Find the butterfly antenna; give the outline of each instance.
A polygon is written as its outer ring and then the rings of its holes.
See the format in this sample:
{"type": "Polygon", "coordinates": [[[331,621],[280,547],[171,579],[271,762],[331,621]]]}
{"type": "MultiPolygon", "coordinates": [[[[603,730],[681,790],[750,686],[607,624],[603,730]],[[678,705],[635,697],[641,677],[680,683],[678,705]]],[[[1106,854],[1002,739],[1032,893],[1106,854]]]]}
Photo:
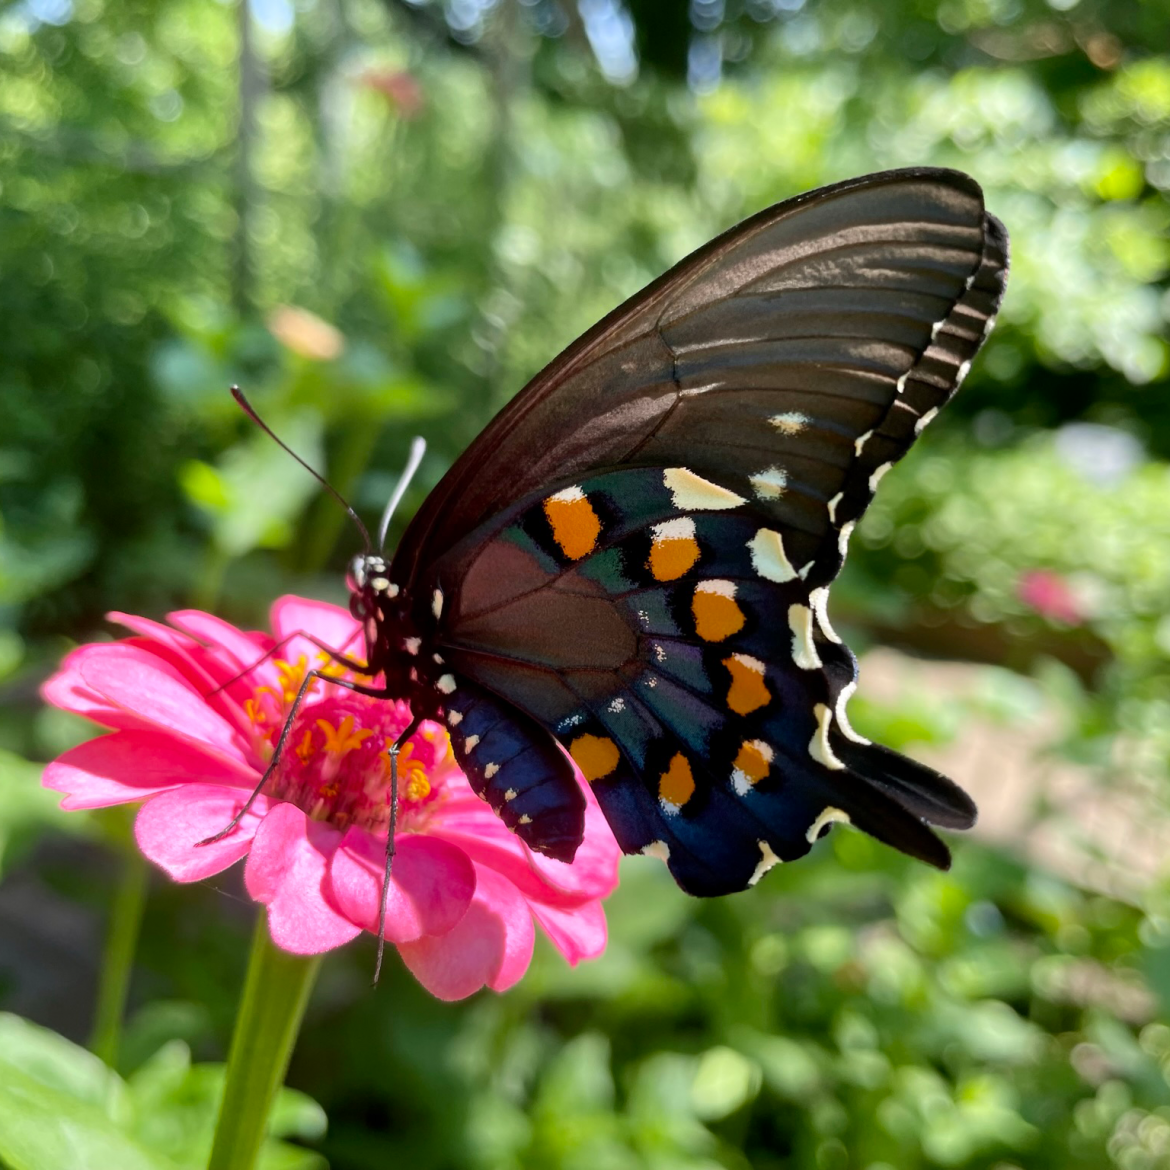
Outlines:
{"type": "Polygon", "coordinates": [[[362,536],[366,553],[370,553],[372,547],[369,533],[361,519],[353,508],[327,480],[277,436],[267,424],[262,420],[239,387],[234,385],[230,388],[232,395],[245,414],[288,454],[315,478],[342,506],[354,522],[362,536]]]}
{"type": "Polygon", "coordinates": [[[384,510],[380,521],[378,533],[378,547],[380,552],[384,550],[387,533],[393,515],[423,459],[426,449],[426,440],[420,436],[416,436],[412,441],[410,452],[406,465],[384,510]]]}

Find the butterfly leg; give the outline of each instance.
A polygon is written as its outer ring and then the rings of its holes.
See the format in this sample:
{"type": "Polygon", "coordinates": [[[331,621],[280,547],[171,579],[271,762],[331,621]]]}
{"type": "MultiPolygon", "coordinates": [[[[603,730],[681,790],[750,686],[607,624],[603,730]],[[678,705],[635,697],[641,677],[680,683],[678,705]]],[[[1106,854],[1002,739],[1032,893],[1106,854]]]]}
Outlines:
{"type": "MultiPolygon", "coordinates": [[[[356,673],[369,674],[368,665],[352,659],[328,646],[313,635],[305,631],[294,631],[284,637],[255,661],[208,693],[207,698],[212,697],[246,676],[274,655],[289,642],[295,638],[302,637],[316,646],[334,662],[356,673]]],[[[357,632],[352,637],[358,637],[357,632]]]]}
{"type": "Polygon", "coordinates": [[[388,750],[391,774],[390,811],[383,880],[379,905],[377,939],[377,954],[373,982],[375,987],[378,983],[384,955],[386,906],[395,850],[395,840],[398,810],[398,757],[402,748],[417,729],[421,721],[421,716],[414,716],[409,724],[395,740],[388,750]]]}
{"type": "Polygon", "coordinates": [[[233,831],[252,806],[279,765],[294,721],[305,696],[315,680],[320,679],[325,682],[376,698],[388,698],[387,694],[382,690],[331,676],[320,670],[315,669],[306,673],[291,706],[277,741],[272,758],[260,780],[256,785],[239,811],[221,831],[198,842],[199,846],[210,844],[220,840],[233,831]]]}

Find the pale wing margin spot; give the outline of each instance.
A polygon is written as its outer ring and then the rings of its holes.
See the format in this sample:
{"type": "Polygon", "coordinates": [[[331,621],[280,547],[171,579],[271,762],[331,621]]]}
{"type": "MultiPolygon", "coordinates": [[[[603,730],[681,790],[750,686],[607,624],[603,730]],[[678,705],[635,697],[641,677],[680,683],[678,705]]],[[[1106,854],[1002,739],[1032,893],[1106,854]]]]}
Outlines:
{"type": "Polygon", "coordinates": [[[815,713],[818,720],[818,727],[809,744],[809,753],[812,758],[831,770],[844,770],[844,765],[835,755],[829,742],[828,735],[832,719],[832,713],[827,705],[819,703],[815,705],[815,713]]]}
{"type": "Polygon", "coordinates": [[[841,640],[832,627],[827,614],[827,606],[829,595],[829,590],[827,586],[811,591],[809,597],[812,609],[822,633],[832,642],[840,644],[841,640]]]}
{"type": "Polygon", "coordinates": [[[659,840],[651,843],[644,847],[641,851],[642,855],[653,857],[657,858],[665,863],[668,861],[670,853],[669,847],[665,841],[659,840]]]}
{"type": "Polygon", "coordinates": [[[779,583],[791,581],[797,577],[797,573],[789,561],[784,548],[781,534],[772,530],[760,528],[747,546],[750,551],[753,567],[758,575],[766,579],[779,583]]]}
{"type": "Polygon", "coordinates": [[[478,744],[481,738],[477,735],[472,735],[465,738],[463,746],[463,750],[469,754],[478,744]]]}
{"type": "Polygon", "coordinates": [[[852,727],[848,719],[846,710],[847,704],[857,687],[856,681],[851,681],[842,688],[836,700],[835,707],[835,715],[839,726],[843,734],[849,739],[859,744],[868,745],[871,741],[857,733],[852,727]]]}
{"type": "Polygon", "coordinates": [[[808,426],[811,420],[808,416],[800,412],[792,411],[771,416],[769,420],[772,426],[785,435],[794,435],[799,433],[808,426]]]}
{"type": "Polygon", "coordinates": [[[875,492],[880,481],[892,466],[892,463],[888,462],[877,467],[871,475],[869,481],[869,491],[875,492]]]}
{"type": "Polygon", "coordinates": [[[843,498],[843,492],[838,492],[828,503],[828,514],[831,523],[836,524],[836,509],[843,498]]]}
{"type": "Polygon", "coordinates": [[[835,823],[851,824],[851,820],[846,811],[828,805],[816,818],[806,834],[806,838],[810,844],[814,844],[817,840],[822,829],[827,825],[835,823]]]}
{"type": "Polygon", "coordinates": [[[681,510],[723,510],[736,507],[746,502],[744,498],[721,486],[704,479],[687,468],[665,468],[663,475],[664,486],[670,491],[675,506],[681,510]]]}
{"type": "Polygon", "coordinates": [[[500,765],[494,763],[488,763],[484,770],[484,775],[486,779],[491,779],[498,773],[500,765]]]}
{"type": "Polygon", "coordinates": [[[782,861],[773,851],[767,841],[762,839],[757,842],[761,852],[761,858],[748,882],[749,887],[756,885],[766,872],[782,861]]]}
{"type": "Polygon", "coordinates": [[[508,788],[505,793],[505,802],[512,802],[518,796],[517,790],[513,788],[508,788]]]}
{"type": "Polygon", "coordinates": [[[461,712],[452,710],[447,713],[447,721],[452,726],[456,726],[461,722],[463,717],[461,712]]]}
{"type": "Polygon", "coordinates": [[[792,651],[793,661],[798,668],[805,670],[821,669],[822,664],[813,640],[813,614],[810,607],[795,603],[789,606],[788,619],[793,636],[792,651]]]}
{"type": "Polygon", "coordinates": [[[456,682],[454,676],[450,673],[441,675],[436,684],[437,689],[444,694],[452,694],[456,689],[456,682]]]}
{"type": "Polygon", "coordinates": [[[855,521],[848,521],[840,528],[838,536],[838,546],[841,557],[844,558],[847,554],[849,540],[854,529],[855,525],[855,521]]]}
{"type": "Polygon", "coordinates": [[[443,606],[443,595],[441,590],[437,589],[433,592],[432,605],[432,611],[436,620],[440,618],[443,606]]]}
{"type": "Polygon", "coordinates": [[[855,441],[855,455],[860,456],[866,443],[873,434],[872,428],[858,437],[855,441]]]}
{"type": "Polygon", "coordinates": [[[916,421],[914,429],[916,434],[920,434],[925,427],[931,423],[938,413],[939,407],[933,407],[927,411],[916,421]]]}
{"type": "Polygon", "coordinates": [[[777,499],[783,495],[787,487],[788,477],[787,472],[776,465],[755,475],[750,476],[749,480],[757,497],[764,500],[777,499]]]}

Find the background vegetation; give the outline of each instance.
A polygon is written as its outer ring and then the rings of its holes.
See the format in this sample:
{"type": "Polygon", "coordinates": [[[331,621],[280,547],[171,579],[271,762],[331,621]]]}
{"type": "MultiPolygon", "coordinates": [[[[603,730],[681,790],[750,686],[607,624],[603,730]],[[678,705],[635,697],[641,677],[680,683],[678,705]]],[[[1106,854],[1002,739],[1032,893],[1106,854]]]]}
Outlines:
{"type": "Polygon", "coordinates": [[[973,172],[1013,234],[1014,270],[1000,323],[966,388],[908,461],[884,482],[835,597],[854,645],[883,642],[988,665],[968,698],[857,702],[857,723],[898,748],[945,744],[974,720],[1005,737],[1037,708],[1053,712],[1046,757],[1077,761],[1088,786],[1064,805],[1025,785],[1029,826],[1075,825],[1083,801],[1128,802],[1105,840],[1122,882],[1047,868],[1022,837],[960,842],[952,874],[933,874],[846,830],[749,894],[709,904],[682,898],[659,866],[633,860],[610,907],[613,940],[604,959],[571,972],[545,950],[520,988],[450,1007],[430,1000],[400,968],[370,993],[371,947],[359,943],[329,959],[295,1058],[270,1167],[566,1168],[875,1170],[1170,1167],[1170,896],[1157,829],[1170,793],[1170,290],[1170,9],[1165,0],[616,0],[192,0],[6,0],[0,7],[0,843],[0,1047],[0,1130],[80,1100],[103,1167],[202,1164],[252,913],[232,876],[191,889],[150,881],[125,1033],[111,1070],[39,1024],[85,1042],[110,901],[138,895],[120,816],[60,815],[35,766],[87,732],[37,703],[36,688],[66,648],[103,634],[102,613],[203,606],[255,626],[280,591],[341,598],[341,568],[356,545],[340,511],[238,414],[224,388],[239,380],[274,426],[374,518],[417,430],[432,442],[413,505],[494,412],[574,335],[693,247],[746,213],[806,188],[872,169],[927,162],[973,172]],[[1139,867],[1131,843],[1154,825],[1154,853],[1139,867]]]}

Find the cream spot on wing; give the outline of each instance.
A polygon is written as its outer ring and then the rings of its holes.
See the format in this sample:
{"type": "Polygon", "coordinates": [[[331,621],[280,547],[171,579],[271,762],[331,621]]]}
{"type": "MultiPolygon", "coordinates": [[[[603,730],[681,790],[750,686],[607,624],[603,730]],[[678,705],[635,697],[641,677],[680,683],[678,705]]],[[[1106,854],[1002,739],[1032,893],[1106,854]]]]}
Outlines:
{"type": "Polygon", "coordinates": [[[435,664],[440,665],[444,664],[444,660],[441,655],[436,653],[432,656],[435,664]]]}
{"type": "Polygon", "coordinates": [[[869,491],[876,492],[878,484],[884,476],[892,467],[892,463],[888,462],[882,464],[874,470],[869,479],[869,491]]]}
{"type": "Polygon", "coordinates": [[[436,620],[440,618],[443,606],[443,592],[439,589],[435,589],[432,598],[432,611],[436,620]]]}
{"type": "Polygon", "coordinates": [[[905,385],[910,375],[910,371],[908,370],[898,378],[896,385],[896,394],[901,395],[904,391],[905,385]]]}
{"type": "Polygon", "coordinates": [[[855,691],[857,685],[856,681],[851,681],[843,687],[838,695],[835,705],[835,716],[842,733],[849,739],[860,744],[868,745],[870,741],[856,732],[852,727],[848,719],[846,709],[849,700],[855,691]]]}
{"type": "Polygon", "coordinates": [[[818,727],[809,744],[809,753],[812,758],[828,768],[835,770],[844,770],[844,765],[834,754],[828,738],[832,720],[832,711],[824,704],[816,704],[815,713],[818,720],[818,727]]]}
{"type": "Polygon", "coordinates": [[[844,558],[847,554],[849,540],[856,524],[853,520],[842,525],[838,535],[838,546],[841,557],[844,558]]]}
{"type": "Polygon", "coordinates": [[[468,753],[474,750],[474,749],[481,739],[478,735],[472,735],[465,738],[463,745],[463,750],[468,753]]]}
{"type": "Polygon", "coordinates": [[[513,788],[510,788],[505,791],[504,798],[506,802],[512,802],[518,796],[517,790],[513,788]]]}
{"type": "Polygon", "coordinates": [[[828,503],[828,514],[831,523],[836,524],[836,509],[843,498],[843,492],[838,492],[828,503]]]}
{"type": "Polygon", "coordinates": [[[872,429],[859,436],[855,442],[855,455],[860,456],[863,448],[873,433],[872,429]]]}
{"type": "Polygon", "coordinates": [[[851,820],[848,814],[841,809],[830,806],[824,809],[816,818],[806,834],[806,838],[810,844],[815,843],[818,839],[821,832],[826,826],[835,823],[851,824],[851,820]]]}
{"type": "Polygon", "coordinates": [[[612,700],[608,706],[608,711],[615,714],[620,713],[625,709],[625,701],[624,697],[618,696],[612,700]]]}
{"type": "Polygon", "coordinates": [[[650,843],[641,850],[642,855],[647,856],[654,857],[665,863],[669,858],[669,846],[663,841],[659,840],[650,843]]]}
{"type": "Polygon", "coordinates": [[[776,499],[782,496],[787,486],[788,476],[785,469],[774,466],[749,478],[757,498],[764,500],[776,499]]]}
{"type": "Polygon", "coordinates": [[[670,491],[675,506],[683,511],[702,510],[723,510],[736,507],[746,502],[743,497],[719,485],[704,479],[687,468],[666,468],[663,475],[664,486],[670,491]]]}
{"type": "Polygon", "coordinates": [[[775,854],[766,840],[759,840],[758,844],[761,854],[761,858],[748,882],[749,887],[756,885],[763,876],[767,872],[776,865],[781,863],[781,859],[775,854]]]}
{"type": "Polygon", "coordinates": [[[518,819],[518,823],[522,825],[526,825],[532,823],[532,817],[527,814],[522,814],[518,819]]]}
{"type": "Polygon", "coordinates": [[[495,763],[488,763],[484,769],[484,775],[486,779],[490,780],[499,772],[499,765],[495,763]]]}
{"type": "Polygon", "coordinates": [[[922,415],[916,422],[914,428],[915,434],[920,434],[925,427],[929,425],[938,414],[938,407],[933,407],[922,415]]]}
{"type": "Polygon", "coordinates": [[[808,426],[811,420],[808,416],[800,412],[793,411],[774,415],[769,420],[772,426],[785,435],[796,435],[808,426]]]}
{"type": "Polygon", "coordinates": [[[788,620],[793,637],[792,646],[793,661],[798,668],[806,670],[820,669],[822,664],[813,639],[813,612],[808,606],[797,603],[790,605],[788,612],[788,620]]]}
{"type": "Polygon", "coordinates": [[[761,527],[747,544],[750,553],[753,566],[759,576],[778,583],[783,583],[795,579],[797,575],[786,554],[781,534],[761,527]]]}
{"type": "Polygon", "coordinates": [[[833,629],[829,621],[827,613],[827,606],[829,594],[828,586],[811,591],[809,597],[811,605],[821,631],[830,641],[837,643],[842,641],[833,629]]]}
{"type": "Polygon", "coordinates": [[[452,726],[456,726],[461,722],[463,717],[461,712],[457,711],[449,711],[447,714],[447,722],[452,726]]]}
{"type": "Polygon", "coordinates": [[[956,377],[956,387],[960,386],[969,372],[971,365],[970,359],[961,363],[958,369],[956,377]]]}
{"type": "Polygon", "coordinates": [[[405,638],[403,645],[407,652],[412,655],[417,655],[421,644],[421,639],[416,637],[405,638]]]}
{"type": "Polygon", "coordinates": [[[993,314],[987,320],[983,329],[983,336],[986,338],[995,326],[997,320],[997,316],[993,314]]]}
{"type": "Polygon", "coordinates": [[[398,585],[394,583],[390,583],[386,592],[388,597],[392,599],[397,597],[399,595],[400,589],[398,585]]]}
{"type": "Polygon", "coordinates": [[[454,692],[456,688],[456,682],[454,676],[450,673],[441,675],[436,684],[437,689],[444,694],[450,694],[454,692]]]}

